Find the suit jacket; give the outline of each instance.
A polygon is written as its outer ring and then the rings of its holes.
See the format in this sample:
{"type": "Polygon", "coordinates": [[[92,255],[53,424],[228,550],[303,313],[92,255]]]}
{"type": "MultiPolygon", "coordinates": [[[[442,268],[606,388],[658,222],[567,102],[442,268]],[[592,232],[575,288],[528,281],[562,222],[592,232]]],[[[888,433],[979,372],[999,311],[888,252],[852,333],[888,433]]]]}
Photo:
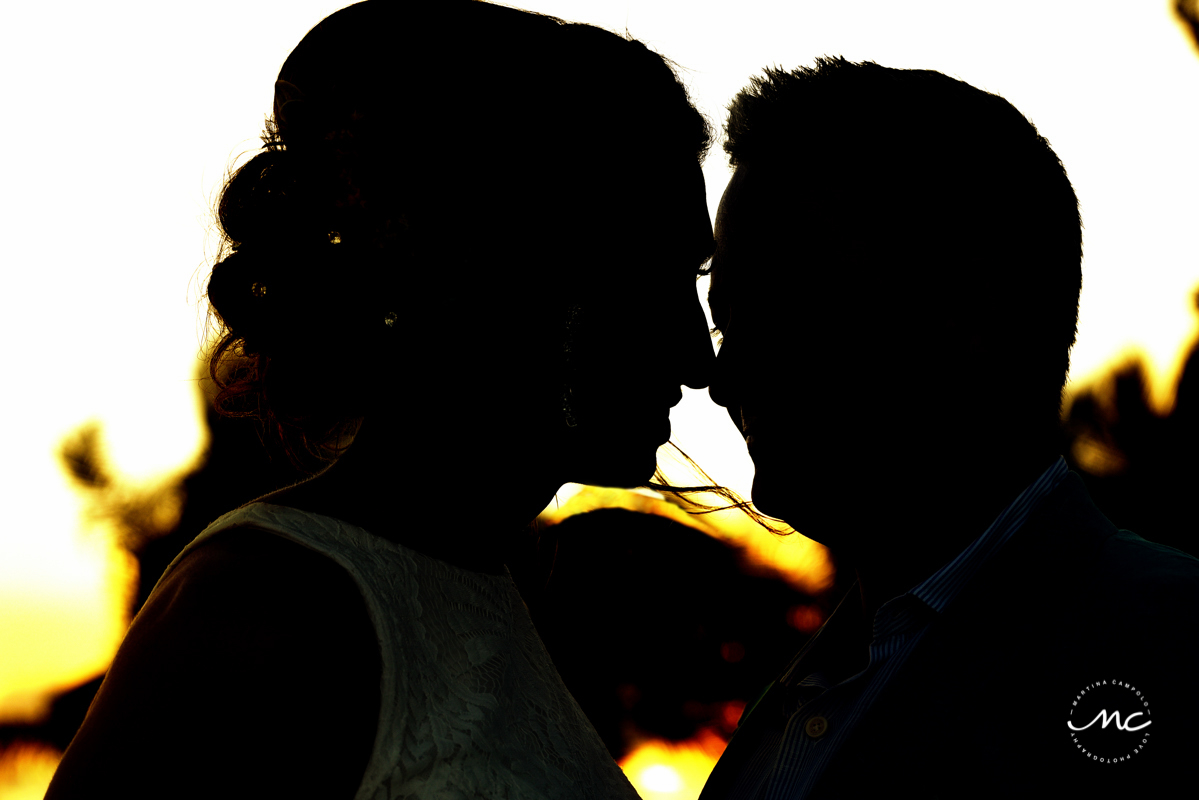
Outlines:
{"type": "MultiPolygon", "coordinates": [[[[1188,796],[1199,794],[1199,782],[1190,766],[1199,763],[1199,559],[1116,528],[1092,503],[1078,475],[1070,472],[930,627],[839,750],[809,796],[815,798],[911,797],[958,798],[1070,795],[1082,798],[1188,796]],[[1124,689],[1100,696],[1124,717],[1139,710],[1152,724],[1134,733],[1098,725],[1075,735],[1066,724],[1085,725],[1070,714],[1083,689],[1105,680],[1129,683],[1142,695],[1124,689]],[[1140,751],[1117,763],[1101,762],[1082,751],[1099,736],[1130,750],[1143,739],[1140,751]]],[[[709,779],[700,800],[727,798],[765,727],[778,726],[784,689],[776,683],[744,719],[709,779]]],[[[794,674],[798,679],[819,669],[820,647],[801,652],[794,674]]]]}

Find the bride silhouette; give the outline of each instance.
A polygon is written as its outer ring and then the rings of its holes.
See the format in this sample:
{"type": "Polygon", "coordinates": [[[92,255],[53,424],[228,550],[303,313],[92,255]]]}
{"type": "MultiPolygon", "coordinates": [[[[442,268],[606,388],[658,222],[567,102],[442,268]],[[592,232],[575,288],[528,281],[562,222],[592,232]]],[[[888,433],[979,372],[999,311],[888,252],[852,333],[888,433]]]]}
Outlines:
{"type": "Polygon", "coordinates": [[[507,547],[565,481],[630,487],[650,478],[682,385],[704,387],[714,357],[693,280],[714,247],[700,166],[711,135],[668,62],[638,42],[597,28],[481,2],[408,3],[367,0],[332,14],[303,37],[280,71],[262,150],[229,178],[217,210],[226,245],[207,290],[222,335],[209,357],[221,413],[254,416],[313,477],[231,511],[207,527],[169,566],[132,625],[46,797],[126,797],[588,798],[637,796],[551,665],[504,564],[507,547]]]}

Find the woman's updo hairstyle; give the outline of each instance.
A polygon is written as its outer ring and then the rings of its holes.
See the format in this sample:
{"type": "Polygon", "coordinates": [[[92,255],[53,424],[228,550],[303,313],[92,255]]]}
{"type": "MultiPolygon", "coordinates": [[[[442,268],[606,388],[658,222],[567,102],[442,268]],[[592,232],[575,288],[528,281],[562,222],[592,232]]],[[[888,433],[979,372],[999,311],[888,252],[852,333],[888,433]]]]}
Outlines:
{"type": "Polygon", "coordinates": [[[462,340],[444,347],[478,348],[495,305],[517,306],[524,315],[557,315],[586,279],[619,268],[622,229],[658,200],[639,188],[656,171],[681,160],[702,161],[710,143],[710,127],[692,105],[670,64],[638,42],[598,28],[472,0],[425,2],[368,0],[335,12],[312,29],[286,59],[276,84],[274,110],[263,135],[264,149],[234,173],[223,188],[217,211],[225,246],[209,280],[208,297],[222,334],[209,358],[218,413],[258,418],[279,439],[296,466],[314,472],[328,456],[332,437],[370,412],[382,389],[376,380],[389,371],[399,330],[453,311],[462,340]]]}

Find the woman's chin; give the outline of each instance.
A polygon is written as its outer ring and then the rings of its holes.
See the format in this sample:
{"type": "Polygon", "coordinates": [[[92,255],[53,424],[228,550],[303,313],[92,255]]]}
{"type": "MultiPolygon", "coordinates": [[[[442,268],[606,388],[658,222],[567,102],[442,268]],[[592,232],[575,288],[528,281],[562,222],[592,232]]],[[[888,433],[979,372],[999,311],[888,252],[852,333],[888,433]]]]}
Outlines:
{"type": "Polygon", "coordinates": [[[638,447],[623,448],[618,451],[607,450],[580,457],[576,472],[579,477],[571,478],[573,482],[604,486],[629,488],[643,485],[653,477],[657,468],[657,446],[642,445],[638,447]]]}
{"type": "Polygon", "coordinates": [[[629,426],[612,427],[601,431],[589,430],[587,436],[578,440],[573,460],[576,467],[572,472],[581,477],[571,478],[574,482],[617,487],[634,487],[642,485],[652,478],[657,468],[657,450],[670,437],[669,421],[661,425],[629,426]]]}

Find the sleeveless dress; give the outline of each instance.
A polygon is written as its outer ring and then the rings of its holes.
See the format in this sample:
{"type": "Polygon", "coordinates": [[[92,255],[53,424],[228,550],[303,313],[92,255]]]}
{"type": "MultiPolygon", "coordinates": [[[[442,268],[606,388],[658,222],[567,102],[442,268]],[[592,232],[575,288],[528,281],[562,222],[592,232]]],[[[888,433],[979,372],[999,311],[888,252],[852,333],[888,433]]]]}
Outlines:
{"type": "Polygon", "coordinates": [[[381,706],[373,751],[354,800],[585,799],[593,798],[634,800],[639,797],[556,672],[509,574],[492,575],[470,571],[419,553],[337,519],[280,505],[253,503],[221,516],[187,545],[164,572],[164,578],[186,554],[217,533],[244,526],[267,531],[326,555],[347,570],[361,590],[381,648],[381,706]]]}

